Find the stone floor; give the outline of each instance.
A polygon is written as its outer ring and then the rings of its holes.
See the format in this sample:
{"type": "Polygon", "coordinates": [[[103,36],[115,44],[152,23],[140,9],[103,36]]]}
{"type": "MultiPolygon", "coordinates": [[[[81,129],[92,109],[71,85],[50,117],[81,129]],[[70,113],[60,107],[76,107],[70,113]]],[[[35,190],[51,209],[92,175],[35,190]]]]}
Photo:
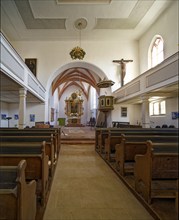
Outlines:
{"type": "MultiPolygon", "coordinates": [[[[141,204],[123,183],[103,160],[94,150],[94,145],[91,144],[87,145],[80,144],[72,145],[62,144],[60,153],[48,201],[44,215],[43,220],[126,220],[146,220],[153,219],[141,204]]],[[[80,132],[73,128],[71,131],[71,135],[80,132]]],[[[86,129],[84,132],[90,134],[90,129],[86,129]]],[[[90,135],[94,134],[94,130],[90,135]]],[[[70,135],[69,131],[67,135],[70,135]]]]}

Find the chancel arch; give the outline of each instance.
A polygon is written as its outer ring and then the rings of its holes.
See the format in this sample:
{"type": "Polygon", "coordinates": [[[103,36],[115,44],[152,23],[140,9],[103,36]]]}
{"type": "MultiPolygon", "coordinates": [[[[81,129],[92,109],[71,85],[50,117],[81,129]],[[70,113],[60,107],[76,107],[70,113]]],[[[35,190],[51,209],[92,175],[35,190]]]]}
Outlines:
{"type": "MultiPolygon", "coordinates": [[[[93,64],[88,63],[83,61],[82,62],[78,61],[76,62],[70,63],[63,66],[58,69],[49,80],[48,83],[49,97],[50,95],[52,99],[57,99],[53,101],[55,102],[53,103],[59,103],[58,110],[56,111],[58,116],[56,118],[60,117],[64,117],[66,105],[66,100],[70,98],[72,93],[76,92],[80,92],[82,94],[84,101],[80,106],[84,111],[85,112],[83,116],[84,120],[83,122],[86,123],[86,121],[90,118],[92,114],[91,112],[98,112],[91,106],[94,106],[89,103],[91,102],[91,98],[92,94],[95,94],[95,101],[101,95],[100,93],[100,89],[97,85],[98,82],[105,78],[107,78],[106,74],[99,68],[93,64]],[[91,94],[91,90],[95,90],[96,92],[91,94]],[[63,113],[60,112],[64,109],[63,113]]],[[[69,116],[71,113],[70,111],[69,116]]]]}

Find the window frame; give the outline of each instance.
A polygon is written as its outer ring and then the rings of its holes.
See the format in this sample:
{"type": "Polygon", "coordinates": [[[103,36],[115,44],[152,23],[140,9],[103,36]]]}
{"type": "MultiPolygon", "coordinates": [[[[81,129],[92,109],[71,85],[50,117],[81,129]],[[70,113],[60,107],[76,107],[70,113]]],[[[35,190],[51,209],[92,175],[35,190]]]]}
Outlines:
{"type": "Polygon", "coordinates": [[[156,100],[158,101],[153,101],[149,103],[149,108],[150,108],[149,112],[150,116],[165,116],[166,114],[166,100],[156,100]],[[163,109],[162,111],[162,106],[163,102],[165,102],[164,105],[165,105],[164,109],[165,113],[162,113],[163,109]],[[157,112],[159,113],[155,113],[155,107],[157,103],[158,105],[158,109],[157,112]]]}
{"type": "Polygon", "coordinates": [[[127,117],[127,112],[128,114],[127,108],[128,107],[121,107],[121,117],[127,117]]]}
{"type": "Polygon", "coordinates": [[[161,63],[164,59],[164,41],[162,37],[163,36],[157,35],[156,35],[151,42],[148,52],[148,67],[151,68],[152,68],[161,63]],[[154,54],[153,52],[155,48],[156,49],[156,53],[154,58],[154,54]],[[160,51],[160,46],[162,42],[162,48],[160,51]]]}

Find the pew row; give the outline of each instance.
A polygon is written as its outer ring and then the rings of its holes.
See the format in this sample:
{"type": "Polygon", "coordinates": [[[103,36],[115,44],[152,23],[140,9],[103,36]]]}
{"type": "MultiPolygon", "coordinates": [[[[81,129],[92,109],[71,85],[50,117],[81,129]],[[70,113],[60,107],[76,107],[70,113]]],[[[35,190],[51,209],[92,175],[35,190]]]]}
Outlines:
{"type": "MultiPolygon", "coordinates": [[[[171,133],[167,134],[158,132],[156,132],[140,131],[136,132],[126,131],[125,134],[123,130],[122,133],[118,133],[118,135],[117,136],[113,136],[110,134],[107,139],[106,137],[104,150],[105,156],[105,158],[109,161],[111,160],[111,156],[110,158],[111,152],[114,153],[115,153],[116,149],[116,145],[121,143],[122,139],[122,135],[130,136],[130,134],[132,139],[132,136],[138,137],[137,136],[149,137],[147,138],[153,137],[160,140],[160,138],[165,137],[172,137],[169,139],[176,140],[177,138],[177,134],[175,133],[171,133]],[[159,138],[157,138],[158,136],[159,138]]],[[[136,142],[135,137],[133,141],[136,142]]]]}
{"type": "MultiPolygon", "coordinates": [[[[122,138],[121,143],[116,145],[115,148],[116,148],[115,153],[115,158],[116,168],[122,176],[126,175],[128,173],[133,173],[134,171],[135,154],[145,154],[147,149],[146,142],[148,140],[150,140],[156,143],[177,143],[178,137],[176,136],[171,136],[147,135],[126,135],[122,134],[122,138]]],[[[110,157],[109,160],[111,157],[110,155],[110,157]]]]}
{"type": "Polygon", "coordinates": [[[153,143],[151,140],[146,142],[147,149],[146,154],[142,155],[136,155],[135,158],[134,172],[135,182],[135,190],[150,204],[154,198],[174,198],[177,202],[178,184],[178,143],[153,143]]]}
{"type": "Polygon", "coordinates": [[[27,131],[25,130],[19,131],[20,130],[16,131],[0,131],[0,137],[4,138],[1,140],[5,140],[5,138],[7,142],[8,141],[7,138],[9,139],[10,138],[12,139],[16,137],[19,142],[24,141],[19,139],[29,138],[29,139],[29,141],[33,141],[33,143],[35,138],[36,139],[39,138],[41,142],[43,140],[47,142],[47,141],[52,143],[54,150],[53,150],[57,158],[58,152],[58,140],[57,133],[45,132],[34,131],[32,132],[28,130],[27,131]],[[20,137],[23,136],[23,138],[20,137]],[[33,140],[31,140],[30,139],[33,139],[33,140]]]}
{"type": "Polygon", "coordinates": [[[57,159],[57,155],[55,145],[55,137],[51,134],[50,133],[47,137],[46,135],[41,136],[37,135],[37,136],[32,134],[27,136],[27,135],[23,133],[24,134],[9,136],[11,135],[4,136],[6,135],[0,136],[1,140],[1,141],[0,145],[5,146],[9,145],[14,146],[12,145],[17,146],[18,143],[20,147],[21,146],[30,146],[32,145],[33,148],[33,144],[41,143],[41,142],[45,141],[45,153],[49,156],[50,174],[52,176],[54,172],[55,168],[56,161],[57,159]],[[26,144],[27,142],[27,145],[26,144]]]}
{"type": "Polygon", "coordinates": [[[33,180],[33,179],[37,181],[37,195],[41,202],[41,203],[43,207],[46,201],[49,183],[49,170],[48,163],[49,159],[45,152],[45,141],[42,142],[44,143],[38,144],[30,147],[16,146],[18,147],[9,146],[5,146],[1,145],[0,156],[0,166],[17,166],[18,163],[23,159],[27,161],[26,174],[26,180],[28,181],[33,180]]]}
{"type": "Polygon", "coordinates": [[[26,181],[25,176],[25,172],[26,166],[27,164],[25,160],[21,160],[17,166],[0,166],[0,209],[1,213],[0,215],[0,219],[12,220],[35,220],[36,216],[36,180],[31,180],[28,184],[26,181]]]}
{"type": "Polygon", "coordinates": [[[22,134],[27,136],[31,135],[38,136],[42,136],[46,135],[53,134],[56,138],[55,142],[57,147],[56,148],[58,153],[59,153],[61,140],[61,129],[59,128],[27,128],[23,129],[11,128],[0,128],[0,136],[11,136],[20,134],[20,135],[22,134]]]}
{"type": "Polygon", "coordinates": [[[96,128],[95,133],[95,150],[101,154],[105,152],[103,151],[109,152],[110,145],[114,150],[116,144],[120,143],[121,139],[121,134],[126,134],[130,133],[137,134],[155,135],[164,135],[177,136],[178,134],[178,129],[176,128],[172,129],[150,128],[96,128]]]}

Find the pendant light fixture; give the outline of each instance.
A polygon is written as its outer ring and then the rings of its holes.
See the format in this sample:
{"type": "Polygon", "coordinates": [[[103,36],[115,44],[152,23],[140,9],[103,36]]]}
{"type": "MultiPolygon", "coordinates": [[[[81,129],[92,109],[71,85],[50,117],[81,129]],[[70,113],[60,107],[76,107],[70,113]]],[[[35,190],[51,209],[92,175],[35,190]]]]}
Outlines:
{"type": "Polygon", "coordinates": [[[81,47],[81,30],[86,28],[87,24],[87,23],[86,19],[82,18],[81,18],[77,20],[76,19],[75,26],[79,31],[79,46],[74,47],[71,51],[70,54],[70,55],[72,59],[76,59],[83,60],[84,57],[86,53],[81,47]]]}

